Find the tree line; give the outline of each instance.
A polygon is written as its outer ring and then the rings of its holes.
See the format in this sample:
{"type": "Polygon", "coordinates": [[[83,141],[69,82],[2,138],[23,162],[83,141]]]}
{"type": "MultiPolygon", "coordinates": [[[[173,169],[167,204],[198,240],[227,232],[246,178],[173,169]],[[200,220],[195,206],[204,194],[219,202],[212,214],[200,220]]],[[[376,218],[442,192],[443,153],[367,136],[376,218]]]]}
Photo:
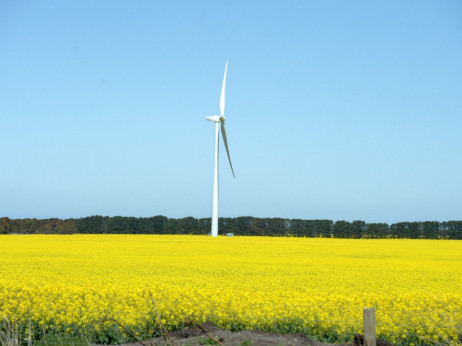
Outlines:
{"type": "MultiPolygon", "coordinates": [[[[247,216],[232,218],[219,217],[219,226],[220,234],[231,233],[235,235],[262,236],[326,237],[339,238],[391,238],[432,239],[462,239],[462,221],[450,221],[400,222],[389,225],[385,223],[367,223],[363,221],[353,221],[311,220],[276,218],[260,218],[247,216]]],[[[44,219],[10,219],[6,217],[0,218],[0,234],[161,234],[209,234],[211,226],[211,219],[188,217],[176,219],[163,216],[158,216],[142,218],[116,216],[112,217],[96,215],[87,217],[63,220],[58,218],[44,219]]]]}

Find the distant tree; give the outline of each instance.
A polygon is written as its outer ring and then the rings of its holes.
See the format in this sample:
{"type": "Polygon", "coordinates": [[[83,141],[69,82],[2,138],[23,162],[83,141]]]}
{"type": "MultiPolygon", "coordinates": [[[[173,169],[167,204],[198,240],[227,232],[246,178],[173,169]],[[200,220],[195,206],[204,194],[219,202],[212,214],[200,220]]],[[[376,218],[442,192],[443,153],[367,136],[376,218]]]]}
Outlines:
{"type": "Polygon", "coordinates": [[[330,237],[332,233],[334,224],[335,223],[331,220],[308,220],[306,224],[307,226],[308,233],[311,233],[311,236],[316,237],[330,237]]]}
{"type": "Polygon", "coordinates": [[[406,222],[399,222],[401,223],[396,223],[391,225],[390,228],[389,237],[396,238],[405,238],[407,237],[407,233],[408,223],[406,222]]]}
{"type": "Polygon", "coordinates": [[[76,229],[75,222],[73,220],[69,219],[64,221],[65,231],[66,229],[66,234],[72,234],[76,233],[76,229]]]}
{"type": "Polygon", "coordinates": [[[300,219],[292,219],[290,225],[288,232],[293,235],[295,236],[302,237],[307,235],[305,224],[305,221],[300,219]]]}
{"type": "Polygon", "coordinates": [[[269,218],[271,219],[267,219],[267,223],[265,228],[265,233],[269,233],[269,235],[275,235],[280,236],[285,235],[287,234],[286,227],[286,220],[281,218],[269,218]]]}
{"type": "Polygon", "coordinates": [[[211,228],[211,218],[202,218],[198,220],[198,221],[200,233],[198,234],[207,234],[210,232],[211,228]]]}
{"type": "Polygon", "coordinates": [[[37,219],[33,219],[27,218],[23,220],[22,220],[20,228],[20,233],[25,234],[27,234],[38,233],[39,229],[39,225],[40,223],[37,219]]]}
{"type": "Polygon", "coordinates": [[[426,221],[421,224],[422,226],[422,233],[424,238],[429,239],[437,239],[439,234],[439,231],[440,223],[436,221],[426,221]]]}
{"type": "Polygon", "coordinates": [[[346,221],[342,220],[340,221],[336,221],[333,227],[332,232],[332,236],[336,238],[353,238],[353,233],[352,224],[346,221]]]}
{"type": "MultiPolygon", "coordinates": [[[[273,218],[258,218],[247,216],[234,218],[219,218],[219,224],[220,234],[233,233],[237,235],[282,236],[322,237],[351,238],[412,238],[441,239],[462,239],[462,221],[451,221],[439,222],[435,221],[415,222],[401,222],[389,225],[385,223],[368,223],[358,220],[351,222],[341,220],[334,223],[332,220],[312,220],[273,218]]],[[[191,216],[179,219],[168,218],[160,215],[147,218],[140,218],[116,216],[112,217],[95,215],[88,217],[63,220],[55,218],[45,219],[10,219],[6,217],[0,218],[0,234],[18,233],[23,234],[37,233],[60,234],[87,233],[109,233],[118,234],[122,233],[145,234],[206,234],[210,233],[211,218],[197,219],[191,216]]]]}
{"type": "Polygon", "coordinates": [[[352,237],[355,238],[363,238],[367,237],[367,229],[368,229],[367,225],[364,221],[356,220],[357,221],[353,221],[351,227],[352,237]]]}
{"type": "Polygon", "coordinates": [[[196,234],[197,230],[198,230],[199,226],[198,220],[193,217],[189,216],[191,217],[188,217],[180,219],[182,231],[182,234],[196,234]]]}
{"type": "Polygon", "coordinates": [[[389,229],[389,225],[385,223],[369,223],[371,224],[366,224],[367,228],[367,232],[363,233],[362,237],[367,238],[386,238],[388,234],[389,229]]]}
{"type": "Polygon", "coordinates": [[[86,233],[97,234],[106,233],[107,231],[104,226],[104,217],[99,215],[95,215],[93,216],[76,219],[74,219],[74,220],[76,227],[78,233],[86,233]]]}
{"type": "Polygon", "coordinates": [[[157,216],[151,217],[146,220],[147,228],[147,233],[154,234],[166,234],[168,230],[168,218],[164,216],[158,215],[157,216]]]}
{"type": "Polygon", "coordinates": [[[0,218],[0,234],[7,234],[11,233],[11,222],[9,218],[7,217],[4,217],[0,218]]]}
{"type": "Polygon", "coordinates": [[[449,221],[447,222],[447,226],[448,230],[447,231],[450,238],[451,239],[462,239],[462,221],[449,221]]]}

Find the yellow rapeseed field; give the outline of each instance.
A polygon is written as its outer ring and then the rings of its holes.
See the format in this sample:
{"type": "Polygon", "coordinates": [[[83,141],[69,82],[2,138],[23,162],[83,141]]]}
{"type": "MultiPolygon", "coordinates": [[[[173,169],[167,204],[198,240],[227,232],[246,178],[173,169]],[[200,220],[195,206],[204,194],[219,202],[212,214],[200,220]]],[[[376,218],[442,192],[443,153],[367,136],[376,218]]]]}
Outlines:
{"type": "Polygon", "coordinates": [[[32,333],[55,332],[74,334],[86,333],[100,340],[104,333],[125,333],[112,322],[102,322],[111,317],[139,337],[147,337],[157,330],[160,318],[169,329],[181,328],[187,318],[202,322],[208,320],[228,329],[252,328],[290,332],[303,331],[324,340],[350,340],[355,333],[362,333],[362,308],[376,307],[377,333],[379,337],[400,344],[457,343],[462,337],[462,241],[434,240],[365,240],[250,237],[164,236],[144,235],[2,235],[0,239],[0,319],[20,325],[32,324],[32,333]]]}

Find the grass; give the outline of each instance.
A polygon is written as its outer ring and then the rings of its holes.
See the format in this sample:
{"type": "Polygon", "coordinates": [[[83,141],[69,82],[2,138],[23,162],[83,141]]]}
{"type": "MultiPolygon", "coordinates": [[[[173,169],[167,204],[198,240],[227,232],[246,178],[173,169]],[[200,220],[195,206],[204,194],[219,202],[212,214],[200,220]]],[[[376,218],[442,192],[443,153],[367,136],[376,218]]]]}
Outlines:
{"type": "Polygon", "coordinates": [[[80,336],[61,335],[46,335],[41,339],[35,342],[34,341],[34,345],[41,346],[53,346],[57,345],[66,346],[87,346],[94,345],[90,341],[85,338],[86,337],[80,336]]]}

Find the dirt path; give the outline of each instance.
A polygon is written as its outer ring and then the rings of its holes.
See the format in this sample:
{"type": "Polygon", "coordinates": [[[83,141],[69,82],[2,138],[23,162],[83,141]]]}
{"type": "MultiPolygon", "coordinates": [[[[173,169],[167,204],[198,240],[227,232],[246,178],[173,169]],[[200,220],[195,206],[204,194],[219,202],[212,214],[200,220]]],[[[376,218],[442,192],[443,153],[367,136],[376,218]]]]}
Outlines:
{"type": "MultiPolygon", "coordinates": [[[[351,346],[360,345],[360,342],[337,344],[331,344],[318,342],[311,339],[302,333],[296,334],[275,334],[266,332],[247,330],[236,332],[232,332],[216,327],[208,322],[201,325],[202,330],[197,326],[191,326],[179,331],[169,333],[168,339],[175,343],[167,343],[165,338],[159,337],[141,342],[146,346],[151,345],[161,346],[168,345],[188,346],[211,345],[220,345],[213,342],[210,336],[225,346],[307,346],[351,346]]],[[[378,341],[376,346],[393,346],[389,342],[378,341]]],[[[132,343],[128,344],[124,344],[121,346],[130,346],[141,345],[141,343],[132,343]]]]}

